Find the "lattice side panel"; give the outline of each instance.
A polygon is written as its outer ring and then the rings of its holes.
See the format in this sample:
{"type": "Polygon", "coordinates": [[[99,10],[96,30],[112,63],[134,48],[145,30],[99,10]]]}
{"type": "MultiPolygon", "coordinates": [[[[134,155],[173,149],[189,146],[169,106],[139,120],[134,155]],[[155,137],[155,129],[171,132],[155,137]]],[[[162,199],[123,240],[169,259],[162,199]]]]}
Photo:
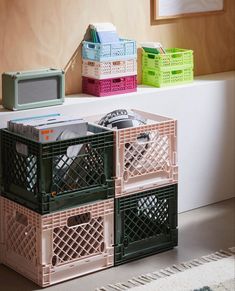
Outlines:
{"type": "Polygon", "coordinates": [[[125,182],[130,178],[140,177],[144,175],[152,174],[160,172],[160,173],[164,173],[168,176],[173,174],[173,168],[176,164],[177,149],[176,148],[176,121],[170,120],[171,121],[166,121],[145,125],[138,127],[121,130],[117,133],[118,137],[118,149],[120,153],[119,161],[120,169],[119,177],[123,177],[125,182]]]}
{"type": "Polygon", "coordinates": [[[88,223],[72,228],[65,226],[61,228],[56,227],[53,231],[53,251],[54,255],[52,261],[58,266],[64,263],[67,263],[76,260],[85,258],[99,254],[103,253],[104,243],[104,225],[102,216],[91,220],[88,223]]]}
{"type": "Polygon", "coordinates": [[[39,251],[37,248],[37,233],[40,232],[41,219],[40,218],[41,216],[35,212],[25,207],[6,198],[1,197],[2,211],[1,215],[2,223],[2,236],[3,242],[6,248],[8,253],[15,253],[27,260],[30,263],[37,264],[38,258],[37,258],[39,251]]]}
{"type": "Polygon", "coordinates": [[[104,173],[104,157],[102,149],[92,149],[90,145],[86,143],[80,151],[79,155],[75,157],[70,157],[66,154],[57,156],[53,161],[53,189],[58,193],[79,189],[86,188],[86,187],[100,185],[101,183],[101,177],[104,173]]]}
{"type": "Polygon", "coordinates": [[[33,155],[25,156],[16,152],[16,151],[11,148],[9,148],[6,152],[6,161],[7,161],[5,170],[7,174],[6,180],[7,180],[9,184],[14,184],[20,186],[26,190],[31,191],[29,192],[34,192],[34,189],[37,182],[37,160],[36,156],[33,155]]]}
{"type": "Polygon", "coordinates": [[[31,225],[25,226],[21,224],[16,222],[14,218],[10,217],[7,217],[7,224],[6,247],[8,251],[13,252],[23,257],[29,261],[30,262],[35,262],[36,260],[36,227],[32,227],[31,225]]]}
{"type": "Polygon", "coordinates": [[[170,142],[170,137],[166,135],[162,136],[161,137],[157,131],[155,132],[148,133],[142,138],[143,142],[140,135],[140,140],[133,143],[125,143],[124,164],[124,171],[127,171],[128,175],[131,177],[137,176],[145,174],[153,173],[157,171],[167,171],[172,163],[171,159],[170,150],[171,145],[170,142]]]}
{"type": "Polygon", "coordinates": [[[105,229],[105,221],[108,216],[108,221],[113,217],[114,209],[114,199],[108,199],[100,202],[90,204],[66,210],[56,213],[47,214],[42,217],[43,232],[47,233],[51,229],[53,240],[52,249],[53,252],[52,263],[55,266],[63,265],[69,262],[94,256],[98,254],[102,254],[106,252],[106,247],[109,248],[112,246],[105,246],[106,235],[111,236],[114,229],[105,229]]]}
{"type": "Polygon", "coordinates": [[[137,203],[135,208],[128,209],[124,213],[124,235],[128,240],[129,242],[133,242],[155,236],[158,234],[165,233],[170,229],[169,220],[168,207],[168,203],[167,199],[159,200],[153,195],[149,196],[138,199],[137,203]]]}

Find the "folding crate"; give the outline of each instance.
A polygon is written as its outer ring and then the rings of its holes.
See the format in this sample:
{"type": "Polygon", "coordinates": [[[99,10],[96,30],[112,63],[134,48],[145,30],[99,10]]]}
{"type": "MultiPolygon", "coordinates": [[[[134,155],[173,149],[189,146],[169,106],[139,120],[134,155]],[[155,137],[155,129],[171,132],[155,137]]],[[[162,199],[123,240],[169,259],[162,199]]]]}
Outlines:
{"type": "Polygon", "coordinates": [[[82,58],[97,61],[110,61],[115,60],[113,61],[124,60],[133,58],[137,58],[137,56],[136,41],[132,40],[120,39],[120,41],[119,42],[107,43],[96,43],[85,41],[83,41],[82,52],[82,58]]]}
{"type": "Polygon", "coordinates": [[[193,51],[191,50],[175,48],[169,48],[171,49],[166,49],[166,54],[159,54],[149,53],[142,50],[142,66],[143,70],[147,69],[168,70],[176,70],[177,68],[186,67],[193,68],[193,51]]]}
{"type": "Polygon", "coordinates": [[[137,75],[137,60],[138,59],[134,58],[133,59],[114,61],[104,61],[100,62],[83,59],[82,64],[82,76],[83,76],[96,79],[102,79],[113,78],[122,77],[126,76],[137,75]]]}
{"type": "Polygon", "coordinates": [[[83,93],[84,93],[96,96],[108,96],[112,95],[128,93],[137,91],[137,79],[135,74],[134,76],[130,76],[114,78],[104,79],[101,80],[84,77],[82,77],[82,85],[83,93]]]}
{"type": "Polygon", "coordinates": [[[100,270],[113,266],[113,233],[114,203],[113,199],[104,200],[101,202],[85,205],[67,210],[46,215],[41,215],[1,196],[2,206],[1,221],[3,237],[3,263],[41,286],[44,287],[100,270]]]}
{"type": "Polygon", "coordinates": [[[162,70],[154,69],[156,70],[150,69],[143,69],[142,74],[142,84],[148,85],[156,87],[160,87],[176,85],[181,84],[189,83],[193,81],[193,71],[192,67],[183,67],[176,69],[162,70]]]}
{"type": "Polygon", "coordinates": [[[114,147],[113,132],[94,125],[88,125],[88,135],[81,137],[67,140],[45,143],[39,143],[30,139],[9,131],[5,129],[1,130],[1,152],[2,160],[1,164],[2,172],[2,195],[22,204],[39,213],[44,214],[100,199],[110,198],[114,197],[114,182],[112,178],[114,175],[113,164],[113,153],[114,147]]]}
{"type": "Polygon", "coordinates": [[[166,49],[166,54],[160,54],[148,53],[142,50],[142,84],[149,85],[157,87],[161,87],[180,84],[188,83],[193,81],[193,51],[191,50],[175,48],[166,49]]]}
{"type": "MultiPolygon", "coordinates": [[[[146,120],[146,124],[134,127],[119,129],[113,129],[115,141],[115,158],[114,158],[116,167],[115,174],[116,179],[115,184],[115,197],[119,197],[142,191],[149,189],[154,189],[161,186],[169,184],[175,184],[178,180],[177,151],[177,121],[173,119],[153,114],[138,110],[131,109],[137,116],[141,116],[146,120]]],[[[91,122],[97,123],[105,114],[87,117],[86,119],[91,122]]]]}
{"type": "Polygon", "coordinates": [[[177,245],[178,241],[177,218],[177,184],[148,191],[121,198],[115,199],[115,265],[117,265],[130,261],[141,258],[145,256],[170,249],[177,245]]]}

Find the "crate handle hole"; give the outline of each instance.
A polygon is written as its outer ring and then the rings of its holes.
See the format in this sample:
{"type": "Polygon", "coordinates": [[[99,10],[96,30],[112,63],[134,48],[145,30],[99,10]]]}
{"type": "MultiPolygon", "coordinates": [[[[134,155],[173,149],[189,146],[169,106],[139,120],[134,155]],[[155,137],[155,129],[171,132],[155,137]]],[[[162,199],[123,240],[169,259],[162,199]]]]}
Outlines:
{"type": "Polygon", "coordinates": [[[173,75],[182,74],[184,72],[182,70],[178,70],[176,71],[172,71],[171,74],[173,75]]]}
{"type": "Polygon", "coordinates": [[[116,83],[120,83],[122,80],[122,78],[116,78],[118,79],[113,79],[113,81],[111,82],[116,83]]]}
{"type": "Polygon", "coordinates": [[[129,244],[129,241],[127,237],[125,237],[123,241],[124,248],[125,246],[126,248],[129,244]]]}
{"type": "Polygon", "coordinates": [[[155,74],[155,72],[153,71],[148,71],[148,75],[154,76],[155,74]]]}
{"type": "Polygon", "coordinates": [[[90,66],[95,66],[95,63],[90,61],[89,60],[87,64],[90,66]]]}
{"type": "Polygon", "coordinates": [[[88,48],[94,49],[95,47],[95,45],[93,44],[88,44],[88,48]]]}
{"type": "Polygon", "coordinates": [[[58,259],[57,255],[54,255],[52,258],[52,266],[56,266],[58,263],[58,259]]]}
{"type": "Polygon", "coordinates": [[[89,222],[91,219],[91,213],[89,212],[85,212],[87,213],[84,213],[74,216],[69,217],[67,221],[68,228],[69,227],[77,226],[82,224],[89,223],[89,222]]]}
{"type": "Polygon", "coordinates": [[[15,219],[16,221],[21,224],[25,226],[28,226],[28,217],[25,215],[17,211],[16,210],[15,219]]]}
{"type": "Polygon", "coordinates": [[[28,146],[25,144],[18,142],[17,141],[15,146],[17,153],[22,154],[20,155],[28,156],[28,146]]]}
{"type": "Polygon", "coordinates": [[[141,145],[145,144],[145,143],[150,141],[150,137],[149,133],[141,133],[137,138],[136,140],[139,145],[141,145]]]}
{"type": "MultiPolygon", "coordinates": [[[[121,61],[115,61],[114,60],[113,65],[120,65],[121,63],[121,61]]],[[[123,63],[123,62],[122,61],[122,63],[123,63]]]]}
{"type": "Polygon", "coordinates": [[[128,181],[129,177],[129,175],[128,171],[124,171],[123,176],[124,181],[128,181]]]}
{"type": "Polygon", "coordinates": [[[155,59],[155,55],[153,54],[149,54],[147,55],[149,59],[155,59]]]}
{"type": "Polygon", "coordinates": [[[106,247],[105,246],[105,242],[102,242],[100,245],[100,251],[103,253],[105,251],[106,247]]]}
{"type": "Polygon", "coordinates": [[[95,80],[91,79],[88,79],[88,83],[93,84],[95,83],[95,80]]]}
{"type": "Polygon", "coordinates": [[[104,174],[102,174],[100,178],[101,184],[106,184],[106,175],[104,174]]]}
{"type": "Polygon", "coordinates": [[[69,146],[67,149],[66,154],[68,158],[73,158],[78,156],[80,151],[81,151],[81,150],[83,146],[83,144],[79,145],[69,146]]]}
{"type": "Polygon", "coordinates": [[[181,58],[182,55],[179,53],[175,54],[174,55],[173,53],[172,58],[181,58]]]}

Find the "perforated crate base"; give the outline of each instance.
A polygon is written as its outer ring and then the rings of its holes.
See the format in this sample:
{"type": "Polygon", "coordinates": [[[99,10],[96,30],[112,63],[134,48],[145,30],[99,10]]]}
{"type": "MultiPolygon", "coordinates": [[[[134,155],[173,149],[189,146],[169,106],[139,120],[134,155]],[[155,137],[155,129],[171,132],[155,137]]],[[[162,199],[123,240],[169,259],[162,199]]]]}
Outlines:
{"type": "Polygon", "coordinates": [[[42,216],[22,206],[3,197],[0,197],[1,203],[1,223],[3,248],[2,259],[3,263],[43,287],[54,284],[113,266],[113,235],[114,229],[113,225],[114,207],[114,202],[112,198],[101,202],[85,205],[68,210],[42,216]]]}
{"type": "Polygon", "coordinates": [[[177,218],[177,184],[135,194],[125,197],[115,199],[115,265],[117,265],[144,257],[149,255],[167,250],[177,245],[178,241],[177,218]]]}
{"type": "Polygon", "coordinates": [[[72,263],[68,265],[56,268],[56,272],[50,265],[40,266],[35,267],[35,264],[29,264],[27,260],[22,259],[22,257],[17,255],[15,256],[9,256],[7,262],[4,261],[3,264],[14,270],[25,277],[42,287],[47,287],[59,283],[72,279],[95,272],[103,270],[108,268],[113,267],[113,254],[110,253],[110,255],[105,257],[101,255],[97,255],[95,258],[85,259],[78,262],[72,263]]]}

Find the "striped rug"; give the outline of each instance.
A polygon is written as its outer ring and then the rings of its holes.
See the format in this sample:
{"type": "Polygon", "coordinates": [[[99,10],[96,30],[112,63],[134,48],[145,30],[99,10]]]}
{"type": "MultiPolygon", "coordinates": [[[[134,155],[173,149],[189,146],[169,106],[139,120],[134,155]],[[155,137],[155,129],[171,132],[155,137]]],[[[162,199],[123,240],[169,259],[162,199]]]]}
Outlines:
{"type": "Polygon", "coordinates": [[[96,291],[122,291],[126,290],[131,291],[235,291],[235,260],[234,256],[235,252],[235,246],[227,251],[222,250],[206,256],[188,262],[184,262],[155,272],[142,275],[141,276],[132,278],[126,282],[112,284],[96,289],[96,291]]]}

